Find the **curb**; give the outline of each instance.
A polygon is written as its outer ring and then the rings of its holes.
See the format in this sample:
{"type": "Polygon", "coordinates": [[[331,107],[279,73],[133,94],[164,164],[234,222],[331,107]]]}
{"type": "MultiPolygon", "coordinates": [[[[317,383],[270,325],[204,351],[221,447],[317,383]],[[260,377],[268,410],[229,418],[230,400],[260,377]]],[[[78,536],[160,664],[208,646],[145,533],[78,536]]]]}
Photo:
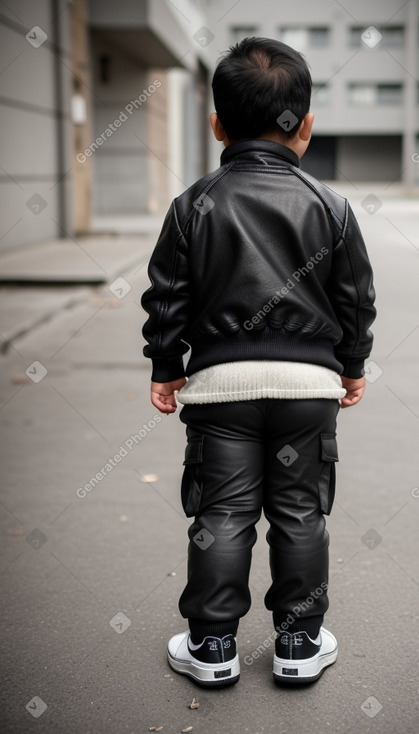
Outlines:
{"type": "MultiPolygon", "coordinates": [[[[7,354],[9,350],[13,347],[13,342],[31,332],[39,326],[52,320],[64,311],[73,307],[87,300],[93,291],[110,283],[118,277],[130,270],[135,265],[140,266],[148,262],[149,256],[142,258],[137,255],[130,260],[124,262],[121,267],[117,267],[105,278],[101,281],[93,282],[89,283],[85,282],[72,282],[70,286],[82,288],[83,286],[83,291],[77,294],[69,293],[68,298],[64,299],[60,305],[48,308],[38,314],[32,318],[29,316],[27,321],[22,323],[22,321],[9,331],[3,332],[4,341],[0,346],[0,354],[7,354]]],[[[34,287],[44,288],[56,284],[58,285],[58,281],[49,280],[47,281],[35,281],[26,280],[24,281],[1,281],[0,286],[14,286],[18,289],[22,287],[30,285],[34,287]]]]}

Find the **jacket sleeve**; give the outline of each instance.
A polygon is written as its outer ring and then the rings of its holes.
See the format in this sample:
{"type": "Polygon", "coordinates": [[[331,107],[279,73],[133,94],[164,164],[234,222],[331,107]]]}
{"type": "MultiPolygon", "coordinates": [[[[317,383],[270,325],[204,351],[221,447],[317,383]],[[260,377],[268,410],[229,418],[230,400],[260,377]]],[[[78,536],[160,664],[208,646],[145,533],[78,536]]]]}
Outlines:
{"type": "Polygon", "coordinates": [[[159,237],[148,266],[148,273],[151,285],[142,295],[141,304],[149,316],[142,329],[142,333],[147,343],[143,350],[144,356],[152,359],[152,382],[168,382],[183,377],[185,373],[182,357],[190,347],[182,338],[188,323],[189,306],[190,302],[187,253],[187,244],[179,226],[174,201],[167,214],[159,237]]]}
{"type": "Polygon", "coordinates": [[[343,333],[342,339],[335,347],[336,358],[343,364],[343,375],[350,378],[359,378],[363,376],[364,361],[369,357],[374,337],[369,329],[375,318],[376,312],[374,305],[375,297],[372,269],[361,232],[351,207],[347,203],[347,213],[346,222],[340,239],[334,249],[332,261],[332,267],[327,286],[327,293],[343,333]]]}

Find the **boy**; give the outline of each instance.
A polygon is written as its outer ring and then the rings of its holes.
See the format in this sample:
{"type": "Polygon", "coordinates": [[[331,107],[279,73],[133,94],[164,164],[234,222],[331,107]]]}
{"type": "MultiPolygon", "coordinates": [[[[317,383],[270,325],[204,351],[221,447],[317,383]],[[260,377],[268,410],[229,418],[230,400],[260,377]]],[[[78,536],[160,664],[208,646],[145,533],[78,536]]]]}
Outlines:
{"type": "Polygon", "coordinates": [[[170,666],[203,686],[223,686],[237,682],[241,671],[235,642],[239,621],[248,611],[251,603],[248,581],[255,527],[263,509],[270,526],[268,537],[272,583],[265,597],[265,607],[272,612],[276,634],[273,675],[278,683],[305,683],[315,681],[337,658],[337,641],[321,624],[328,605],[328,538],[324,516],[330,514],[335,492],[336,420],[339,408],[357,404],[364,393],[363,365],[373,345],[369,328],[375,316],[372,272],[361,233],[347,201],[299,169],[299,161],[309,144],[313,119],[310,107],[311,77],[303,57],[285,44],[265,38],[247,38],[232,48],[218,64],[212,82],[216,112],[209,117],[216,139],[224,143],[220,169],[196,182],[172,203],[149,265],[150,288],[143,294],[142,305],[150,316],[143,328],[145,356],[153,360],[151,399],[154,406],[167,415],[176,411],[175,391],[182,408],[179,419],[186,424],[187,444],[181,490],[182,503],[186,516],[195,518],[189,528],[188,581],[178,604],[182,616],[188,619],[189,631],[174,636],[167,647],[170,666]],[[191,346],[191,355],[185,371],[182,357],[191,346]]]}

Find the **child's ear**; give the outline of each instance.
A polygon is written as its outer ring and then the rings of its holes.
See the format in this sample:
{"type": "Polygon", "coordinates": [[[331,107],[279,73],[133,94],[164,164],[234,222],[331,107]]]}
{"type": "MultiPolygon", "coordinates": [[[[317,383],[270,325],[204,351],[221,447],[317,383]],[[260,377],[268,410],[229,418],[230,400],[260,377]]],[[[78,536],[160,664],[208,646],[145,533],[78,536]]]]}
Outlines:
{"type": "Polygon", "coordinates": [[[298,132],[299,137],[302,141],[306,142],[310,140],[314,119],[314,113],[310,112],[306,114],[301,123],[298,132]]]}
{"type": "Polygon", "coordinates": [[[221,142],[225,140],[226,134],[222,124],[218,117],[217,113],[214,112],[210,114],[210,123],[216,140],[221,142]]]}

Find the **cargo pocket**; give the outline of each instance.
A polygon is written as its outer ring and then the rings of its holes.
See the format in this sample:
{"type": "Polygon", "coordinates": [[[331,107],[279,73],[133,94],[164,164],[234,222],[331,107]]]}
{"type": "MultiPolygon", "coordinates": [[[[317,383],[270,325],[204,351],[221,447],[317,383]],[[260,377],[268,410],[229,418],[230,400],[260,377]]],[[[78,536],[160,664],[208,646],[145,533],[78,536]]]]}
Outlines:
{"type": "Polygon", "coordinates": [[[181,500],[184,511],[187,517],[193,517],[199,510],[201,500],[202,488],[203,460],[203,453],[204,435],[196,435],[189,438],[185,452],[184,469],[181,484],[181,500]]]}
{"type": "Polygon", "coordinates": [[[321,467],[319,476],[318,487],[321,512],[326,515],[330,514],[333,504],[335,494],[336,476],[336,472],[335,465],[338,460],[338,456],[336,434],[332,433],[323,433],[320,435],[321,443],[321,467]]]}

